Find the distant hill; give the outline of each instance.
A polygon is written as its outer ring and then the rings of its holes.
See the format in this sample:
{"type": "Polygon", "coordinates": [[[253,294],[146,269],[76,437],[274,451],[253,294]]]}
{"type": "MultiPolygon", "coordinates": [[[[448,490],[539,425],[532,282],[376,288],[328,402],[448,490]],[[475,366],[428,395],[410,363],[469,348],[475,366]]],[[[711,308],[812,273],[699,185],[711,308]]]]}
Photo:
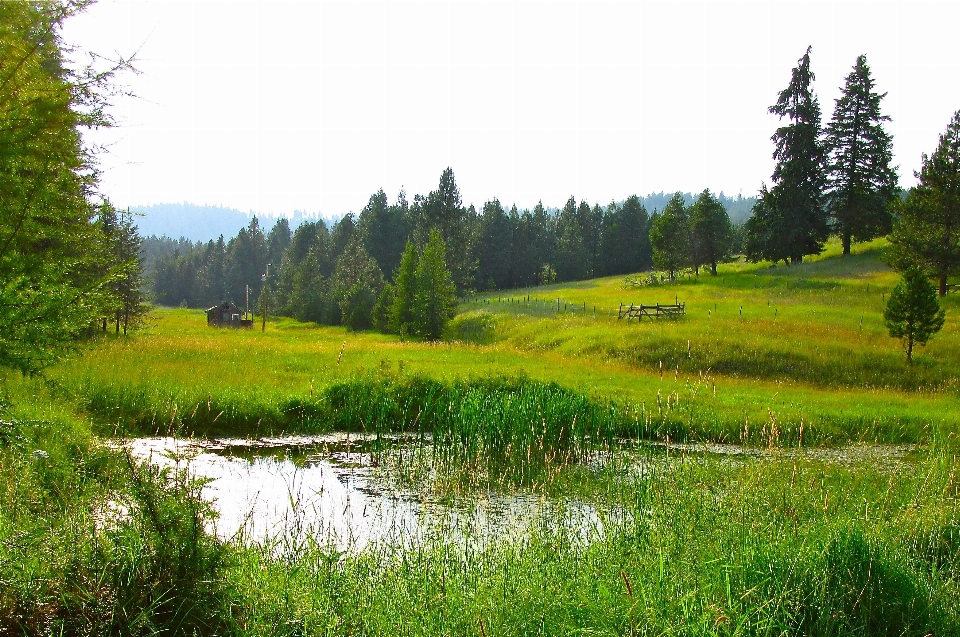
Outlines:
{"type": "Polygon", "coordinates": [[[132,206],[131,210],[142,215],[137,218],[137,223],[141,236],[166,236],[176,239],[185,238],[195,242],[215,239],[221,235],[228,239],[234,236],[248,224],[253,215],[235,209],[212,206],[201,206],[184,202],[177,204],[158,204],[150,206],[132,206]]]}
{"type": "MultiPolygon", "coordinates": [[[[185,202],[177,204],[159,204],[148,206],[130,206],[131,210],[142,215],[136,218],[141,237],[153,236],[179,239],[184,238],[193,242],[215,240],[221,235],[227,240],[237,235],[240,229],[246,227],[255,214],[264,230],[269,230],[275,222],[276,217],[217,206],[203,206],[185,202]]],[[[296,211],[289,220],[292,230],[304,221],[317,219],[316,215],[296,211]]]]}
{"type": "MultiPolygon", "coordinates": [[[[744,197],[739,194],[735,197],[730,197],[721,192],[717,197],[726,209],[732,222],[739,225],[746,222],[751,216],[753,206],[756,202],[756,197],[744,197]]],[[[675,193],[667,193],[662,192],[649,194],[640,198],[647,211],[651,214],[655,211],[662,211],[675,193]]],[[[686,205],[691,205],[699,194],[683,193],[686,205]]]]}

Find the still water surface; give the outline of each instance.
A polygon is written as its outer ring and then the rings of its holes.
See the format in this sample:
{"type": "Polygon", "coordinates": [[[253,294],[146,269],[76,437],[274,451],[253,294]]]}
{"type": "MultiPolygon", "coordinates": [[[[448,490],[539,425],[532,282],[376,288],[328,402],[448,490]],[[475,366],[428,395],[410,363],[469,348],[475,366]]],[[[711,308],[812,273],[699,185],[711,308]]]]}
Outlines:
{"type": "Polygon", "coordinates": [[[573,499],[548,499],[522,493],[481,495],[449,502],[430,501],[392,485],[371,468],[372,455],[363,451],[363,441],[340,434],[315,437],[291,437],[253,441],[235,440],[200,441],[169,438],[146,438],[133,440],[127,445],[134,456],[161,466],[185,468],[193,477],[207,479],[202,495],[213,503],[219,515],[212,530],[220,537],[258,543],[271,542],[281,550],[295,550],[307,543],[316,543],[343,551],[358,552],[372,544],[404,548],[438,537],[479,548],[492,542],[522,540],[540,525],[565,532],[575,541],[583,544],[604,536],[604,521],[610,522],[612,513],[599,511],[594,505],[573,499]]]}

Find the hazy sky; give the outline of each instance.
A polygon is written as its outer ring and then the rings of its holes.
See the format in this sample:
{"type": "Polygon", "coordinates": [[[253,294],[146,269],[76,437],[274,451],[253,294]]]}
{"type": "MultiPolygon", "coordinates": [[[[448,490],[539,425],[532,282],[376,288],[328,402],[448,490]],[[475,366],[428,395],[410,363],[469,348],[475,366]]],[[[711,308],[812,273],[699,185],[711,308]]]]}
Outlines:
{"type": "Polygon", "coordinates": [[[66,24],[64,40],[104,55],[137,53],[139,74],[120,78],[138,97],[118,100],[113,111],[121,126],[95,137],[111,146],[103,161],[102,191],[120,206],[186,201],[285,215],[296,209],[330,215],[359,211],[381,186],[393,202],[401,186],[411,196],[435,189],[444,167],[452,166],[465,203],[479,206],[496,196],[506,206],[561,205],[570,195],[601,205],[637,193],[710,190],[753,195],[773,170],[771,135],[779,121],[767,112],[809,44],[824,123],[830,119],[839,90],[859,54],[866,54],[887,115],[902,185],[911,186],[923,152],[931,153],[960,101],[955,30],[960,14],[960,3],[882,2],[283,2],[103,0],[66,24]]]}

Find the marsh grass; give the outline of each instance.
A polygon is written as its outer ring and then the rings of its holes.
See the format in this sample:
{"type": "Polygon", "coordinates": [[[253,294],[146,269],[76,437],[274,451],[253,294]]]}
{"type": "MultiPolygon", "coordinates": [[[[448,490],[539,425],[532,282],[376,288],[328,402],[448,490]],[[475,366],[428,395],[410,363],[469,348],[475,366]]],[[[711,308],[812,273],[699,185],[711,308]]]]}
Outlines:
{"type": "Polygon", "coordinates": [[[214,634],[228,628],[232,619],[221,582],[229,551],[205,532],[204,524],[211,514],[210,504],[199,499],[199,486],[183,472],[160,471],[149,465],[138,465],[113,448],[102,445],[91,435],[90,424],[73,414],[70,407],[47,393],[42,384],[32,379],[8,378],[3,386],[9,403],[0,412],[0,634],[50,635],[55,634],[128,635],[159,634],[214,634]]]}
{"type": "Polygon", "coordinates": [[[295,626],[296,634],[480,634],[480,621],[487,635],[572,634],[630,635],[675,633],[700,635],[849,634],[909,635],[954,634],[960,627],[955,551],[943,562],[944,544],[936,538],[932,547],[916,535],[941,537],[943,525],[931,532],[921,531],[916,519],[957,520],[957,487],[948,448],[925,450],[918,461],[885,474],[865,465],[846,467],[821,462],[779,458],[776,453],[754,460],[732,463],[712,455],[679,455],[670,468],[624,484],[612,499],[629,509],[630,515],[604,520],[604,534],[584,545],[564,525],[543,525],[526,538],[477,547],[430,536],[413,552],[382,544],[357,555],[331,555],[318,546],[281,565],[266,548],[244,551],[240,567],[230,573],[239,595],[260,599],[257,611],[246,618],[248,634],[273,633],[295,626]]]}

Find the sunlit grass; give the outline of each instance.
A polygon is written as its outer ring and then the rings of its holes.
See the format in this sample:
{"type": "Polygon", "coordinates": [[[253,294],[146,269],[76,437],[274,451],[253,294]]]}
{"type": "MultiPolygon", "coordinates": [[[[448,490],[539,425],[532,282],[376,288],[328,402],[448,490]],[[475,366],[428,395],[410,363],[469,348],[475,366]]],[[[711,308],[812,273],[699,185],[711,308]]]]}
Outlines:
{"type": "Polygon", "coordinates": [[[898,279],[878,258],[883,242],[859,246],[854,256],[812,259],[799,266],[772,268],[743,263],[723,264],[719,276],[649,287],[625,287],[622,277],[475,297],[463,305],[450,330],[447,343],[402,342],[393,336],[299,323],[289,319],[270,320],[267,332],[208,329],[202,311],[156,310],[147,329],[131,338],[102,340],[83,357],[50,370],[49,377],[94,414],[123,429],[133,424],[136,431],[219,431],[250,435],[330,426],[323,403],[329,387],[356,377],[420,376],[445,383],[472,382],[495,376],[522,377],[534,382],[553,383],[604,404],[625,404],[641,413],[648,435],[732,441],[750,440],[774,426],[786,444],[818,444],[853,440],[920,441],[939,428],[954,431],[960,426],[960,348],[957,296],[946,297],[947,324],[910,366],[882,324],[882,300],[898,279]],[[672,302],[677,298],[688,304],[685,318],[627,324],[615,318],[619,302],[672,302]],[[556,312],[556,297],[582,308],[586,302],[588,313],[556,312]]]}

